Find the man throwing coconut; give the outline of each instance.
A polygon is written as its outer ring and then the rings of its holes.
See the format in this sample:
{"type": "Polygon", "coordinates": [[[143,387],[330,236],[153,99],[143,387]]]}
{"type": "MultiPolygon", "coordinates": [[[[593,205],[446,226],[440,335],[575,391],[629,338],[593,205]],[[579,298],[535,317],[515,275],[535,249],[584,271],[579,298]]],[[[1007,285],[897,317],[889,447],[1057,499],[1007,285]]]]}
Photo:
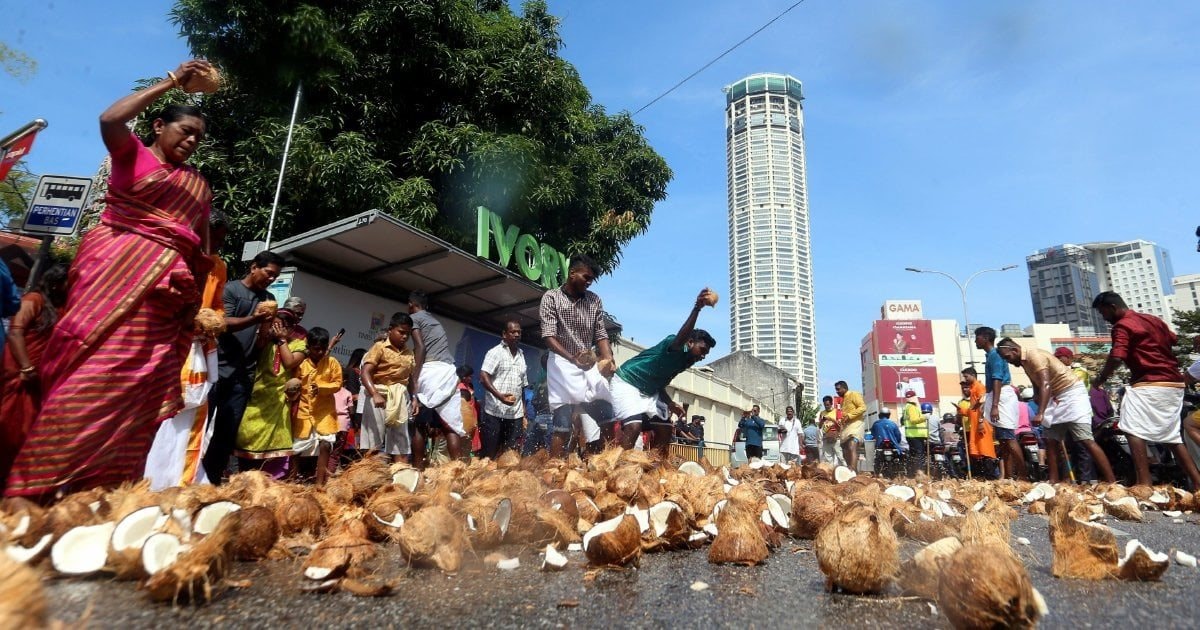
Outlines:
{"type": "Polygon", "coordinates": [[[1126,388],[1120,411],[1120,428],[1127,436],[1136,471],[1137,485],[1149,486],[1152,482],[1147,456],[1147,442],[1168,445],[1190,478],[1194,488],[1200,487],[1200,475],[1181,439],[1181,415],[1184,392],[1184,378],[1172,350],[1177,338],[1160,318],[1129,310],[1121,295],[1107,290],[1096,296],[1092,305],[1111,326],[1112,348],[1100,373],[1092,382],[1092,388],[1100,389],[1123,361],[1130,373],[1130,386],[1126,388]]]}
{"type": "MultiPolygon", "coordinates": [[[[622,421],[621,446],[627,449],[633,448],[639,434],[647,429],[653,432],[652,447],[665,456],[671,439],[672,427],[669,419],[671,413],[682,415],[686,413],[682,406],[670,400],[665,389],[674,377],[704,358],[715,345],[715,340],[708,332],[694,327],[702,307],[716,304],[716,295],[705,288],[700,292],[688,317],[676,334],[668,336],[654,346],[643,351],[623,364],[616,372],[611,384],[614,418],[622,421]]],[[[603,438],[611,439],[613,421],[602,425],[607,433],[603,438]]]]}
{"type": "Polygon", "coordinates": [[[1105,455],[1093,439],[1091,423],[1092,411],[1086,388],[1072,371],[1049,352],[1037,348],[1029,349],[1023,348],[1007,336],[997,344],[996,350],[1009,364],[1022,367],[1034,385],[1038,410],[1030,424],[1043,426],[1042,436],[1046,441],[1046,457],[1050,483],[1059,483],[1059,456],[1063,449],[1062,444],[1068,436],[1089,452],[1103,481],[1113,483],[1115,478],[1105,455]]]}

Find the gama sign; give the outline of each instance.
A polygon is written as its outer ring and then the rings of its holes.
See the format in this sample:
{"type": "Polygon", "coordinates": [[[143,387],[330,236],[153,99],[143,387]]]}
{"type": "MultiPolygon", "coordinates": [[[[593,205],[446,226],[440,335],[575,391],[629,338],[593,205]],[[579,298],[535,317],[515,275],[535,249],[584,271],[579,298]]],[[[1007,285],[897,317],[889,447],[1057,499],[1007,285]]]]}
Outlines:
{"type": "Polygon", "coordinates": [[[517,269],[523,276],[549,289],[560,286],[567,278],[570,259],[549,245],[539,243],[532,235],[521,233],[517,226],[505,226],[499,216],[481,205],[477,210],[477,256],[497,263],[506,269],[515,261],[517,269]],[[492,246],[496,246],[493,257],[492,246]]]}
{"type": "Polygon", "coordinates": [[[922,310],[922,302],[919,300],[887,300],[881,308],[881,317],[885,320],[918,320],[923,319],[922,310]]]}

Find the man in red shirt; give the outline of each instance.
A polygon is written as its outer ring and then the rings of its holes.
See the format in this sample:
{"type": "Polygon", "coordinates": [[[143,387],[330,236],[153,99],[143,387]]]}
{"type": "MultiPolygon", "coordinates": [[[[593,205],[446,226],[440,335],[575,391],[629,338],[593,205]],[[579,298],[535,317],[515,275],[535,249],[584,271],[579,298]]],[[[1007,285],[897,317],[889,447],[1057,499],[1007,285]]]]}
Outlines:
{"type": "Polygon", "coordinates": [[[1147,458],[1147,442],[1168,445],[1191,479],[1193,487],[1200,487],[1200,474],[1181,439],[1180,422],[1184,389],[1184,379],[1172,350],[1177,338],[1161,319],[1131,310],[1116,292],[1106,291],[1097,295],[1092,305],[1111,326],[1112,348],[1100,373],[1092,382],[1093,387],[1099,389],[1123,361],[1130,372],[1130,382],[1120,408],[1120,427],[1127,436],[1136,471],[1138,485],[1151,485],[1152,481],[1147,458]]]}

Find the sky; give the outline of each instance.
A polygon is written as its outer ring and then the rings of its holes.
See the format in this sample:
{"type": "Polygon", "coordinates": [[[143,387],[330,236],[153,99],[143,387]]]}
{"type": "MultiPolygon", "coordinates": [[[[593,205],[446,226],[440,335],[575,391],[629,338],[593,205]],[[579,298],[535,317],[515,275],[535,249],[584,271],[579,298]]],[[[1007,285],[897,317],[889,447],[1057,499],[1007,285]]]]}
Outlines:
{"type": "MultiPolygon", "coordinates": [[[[820,392],[830,394],[834,380],[860,381],[858,347],[886,299],[921,299],[928,319],[962,319],[959,290],[945,277],[904,272],[905,267],[937,269],[963,280],[978,270],[1017,264],[1017,270],[980,275],[968,288],[971,323],[1030,325],[1033,317],[1023,257],[1055,244],[1145,238],[1169,249],[1177,276],[1200,271],[1194,231],[1200,219],[1192,199],[1200,167],[1200,71],[1200,5],[1194,2],[1020,1],[991,3],[809,0],[634,119],[674,172],[666,200],[657,205],[649,231],[626,245],[619,270],[593,285],[633,340],[648,346],[679,327],[701,287],[728,294],[728,250],[723,87],[752,72],[788,73],[803,82],[820,392]]],[[[51,121],[28,161],[34,172],[90,176],[103,156],[95,117],[138,78],[164,73],[189,55],[168,17],[168,0],[126,0],[117,13],[108,2],[1,2],[0,40],[38,60],[37,73],[25,83],[0,75],[0,135],[38,116],[51,121]]],[[[794,0],[684,1],[550,0],[551,12],[561,18],[562,56],[575,65],[595,102],[612,112],[636,110],[791,5],[794,0]]],[[[711,359],[729,350],[729,311],[724,301],[699,320],[719,341],[711,359]]]]}

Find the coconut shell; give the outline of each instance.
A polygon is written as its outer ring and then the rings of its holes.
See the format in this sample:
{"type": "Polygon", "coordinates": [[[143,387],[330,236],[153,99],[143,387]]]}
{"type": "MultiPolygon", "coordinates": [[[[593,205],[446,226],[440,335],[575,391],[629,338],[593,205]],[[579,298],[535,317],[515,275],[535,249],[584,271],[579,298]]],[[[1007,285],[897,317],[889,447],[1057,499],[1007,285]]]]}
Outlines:
{"type": "Polygon", "coordinates": [[[1104,506],[1105,512],[1121,520],[1132,521],[1139,521],[1143,520],[1143,514],[1135,497],[1127,496],[1117,500],[1104,500],[1104,506]]]}
{"type": "Polygon", "coordinates": [[[1035,628],[1041,613],[1038,600],[1025,567],[1008,546],[999,545],[966,544],[943,563],[938,592],[938,605],[956,629],[1035,628]]]}
{"type": "Polygon", "coordinates": [[[803,539],[815,539],[820,530],[837,515],[840,504],[834,497],[827,492],[813,489],[797,491],[792,498],[792,507],[790,523],[790,532],[792,536],[803,539]]]}
{"type": "Polygon", "coordinates": [[[377,546],[364,536],[358,536],[348,532],[341,532],[328,536],[314,547],[304,564],[305,569],[314,568],[328,569],[332,574],[346,570],[374,557],[378,551],[377,546]]]}
{"type": "Polygon", "coordinates": [[[892,527],[870,508],[859,504],[851,504],[845,508],[818,533],[814,546],[820,569],[826,576],[826,586],[829,591],[835,588],[852,593],[876,593],[886,589],[899,569],[898,542],[892,527]]]}
{"type": "Polygon", "coordinates": [[[198,70],[192,73],[181,86],[183,90],[189,93],[201,93],[210,94],[215,92],[221,87],[222,79],[220,74],[216,67],[210,65],[206,69],[198,70]]]}
{"type": "Polygon", "coordinates": [[[642,471],[638,465],[624,465],[619,467],[609,475],[606,486],[608,492],[612,493],[627,503],[631,503],[641,495],[639,494],[642,471]]]}
{"type": "Polygon", "coordinates": [[[596,497],[594,502],[599,510],[603,519],[612,519],[624,513],[628,503],[620,497],[613,493],[606,491],[602,491],[596,497]]]}
{"type": "Polygon", "coordinates": [[[959,537],[963,543],[979,543],[984,544],[993,542],[1005,545],[1010,543],[1011,532],[1009,523],[1003,516],[997,517],[981,512],[969,512],[963,518],[959,533],[959,537]]]}
{"type": "Polygon", "coordinates": [[[613,519],[595,525],[584,538],[584,550],[590,564],[601,567],[608,566],[621,567],[639,562],[642,551],[640,540],[640,527],[634,515],[624,514],[613,519]]]}
{"type": "Polygon", "coordinates": [[[231,553],[234,559],[251,561],[266,558],[279,539],[281,532],[274,513],[270,509],[260,506],[252,506],[233,512],[224,518],[231,521],[231,526],[235,533],[231,548],[231,553]]]}
{"type": "Polygon", "coordinates": [[[233,520],[223,518],[216,529],[178,557],[171,565],[149,577],[143,584],[143,589],[152,601],[163,602],[201,604],[210,602],[225,586],[224,577],[231,560],[231,550],[234,534],[233,520]]]}
{"type": "Polygon", "coordinates": [[[1117,571],[1118,553],[1115,536],[1110,528],[1077,519],[1071,513],[1074,506],[1070,502],[1057,504],[1050,514],[1049,533],[1053,552],[1052,573],[1055,577],[1098,580],[1112,578],[1117,571]]]}
{"type": "Polygon", "coordinates": [[[549,544],[553,544],[560,549],[565,549],[568,544],[580,542],[581,538],[576,528],[578,517],[574,517],[563,511],[542,505],[536,510],[535,515],[538,525],[535,529],[532,539],[528,541],[539,547],[549,544]]]}
{"type": "Polygon", "coordinates": [[[40,628],[48,626],[47,604],[40,578],[37,572],[11,559],[5,553],[0,553],[0,628],[40,628]]]}
{"type": "Polygon", "coordinates": [[[1029,504],[1026,511],[1031,515],[1047,515],[1047,509],[1046,502],[1039,500],[1029,504]]]}
{"type": "Polygon", "coordinates": [[[711,564],[741,564],[749,567],[764,562],[769,555],[768,545],[764,535],[764,525],[761,520],[761,511],[752,496],[731,496],[724,509],[720,511],[716,521],[718,533],[709,549],[708,559],[711,564]]]}
{"type": "Polygon", "coordinates": [[[1149,550],[1137,540],[1129,540],[1126,547],[1126,556],[1119,561],[1117,575],[1121,580],[1136,581],[1159,581],[1162,575],[1170,567],[1170,560],[1168,554],[1157,554],[1149,550]]]}
{"type": "Polygon", "coordinates": [[[274,511],[281,535],[286,536],[294,536],[300,534],[306,534],[316,536],[324,525],[325,519],[321,504],[312,496],[306,494],[288,498],[278,504],[274,511]]]}
{"type": "Polygon", "coordinates": [[[384,458],[376,456],[369,456],[352,463],[339,477],[350,483],[356,500],[361,500],[373,494],[382,487],[392,483],[392,472],[389,464],[384,458]]]}
{"type": "Polygon", "coordinates": [[[274,316],[278,309],[277,301],[269,300],[260,302],[255,308],[254,315],[267,315],[274,316]]]}
{"type": "Polygon", "coordinates": [[[435,566],[446,573],[456,573],[461,566],[462,556],[466,543],[461,520],[453,515],[450,510],[443,506],[433,505],[421,509],[405,522],[398,538],[400,549],[410,564],[418,566],[435,566]]]}
{"type": "Polygon", "coordinates": [[[213,309],[205,307],[200,309],[195,316],[194,321],[196,332],[209,338],[215,338],[226,330],[226,321],[223,313],[219,313],[213,309]]]}
{"type": "Polygon", "coordinates": [[[575,357],[575,361],[579,368],[585,371],[589,370],[597,364],[597,355],[590,349],[586,349],[579,352],[575,357]]]}
{"type": "Polygon", "coordinates": [[[905,594],[933,600],[937,600],[939,582],[942,572],[942,565],[964,545],[956,538],[948,537],[931,543],[901,565],[898,581],[905,594]]]}

